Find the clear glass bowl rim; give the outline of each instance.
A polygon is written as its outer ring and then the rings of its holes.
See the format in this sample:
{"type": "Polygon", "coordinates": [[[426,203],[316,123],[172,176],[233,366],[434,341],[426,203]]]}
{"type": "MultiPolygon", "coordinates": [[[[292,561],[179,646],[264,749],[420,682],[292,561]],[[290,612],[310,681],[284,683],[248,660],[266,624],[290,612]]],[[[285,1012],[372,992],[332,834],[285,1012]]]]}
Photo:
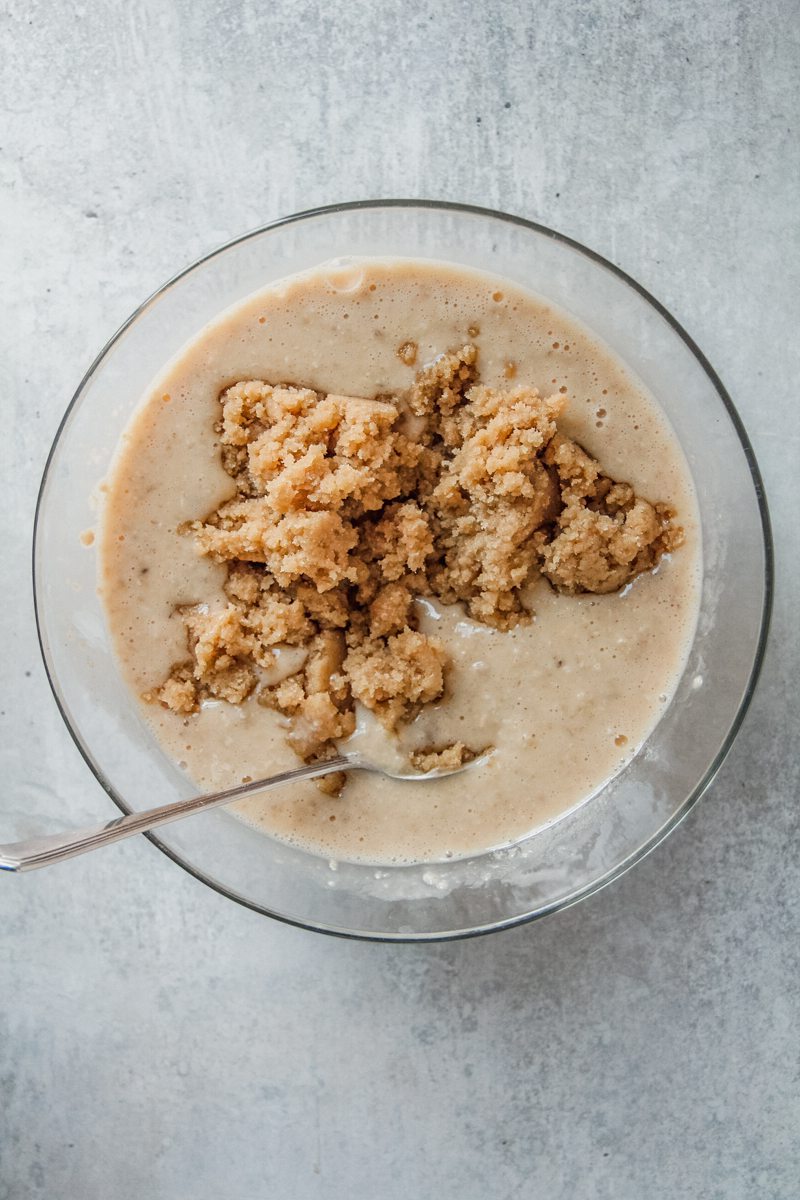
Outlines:
{"type": "Polygon", "coordinates": [[[516,915],[478,928],[444,933],[409,935],[368,934],[297,920],[247,899],[205,875],[164,844],[154,833],[143,835],[170,859],[209,888],[247,908],[287,924],[336,937],[375,942],[412,942],[461,940],[524,924],[569,907],[601,890],[643,859],[679,824],[710,786],[727,756],[746,715],[762,669],[770,626],[774,592],[774,548],[766,493],[756,457],[742,420],[719,376],[698,345],[678,321],[643,285],[602,255],[570,237],[540,223],[486,207],[439,200],[395,198],[359,200],[320,206],[276,219],[214,248],[171,277],[138,306],[104,345],[81,380],[60,421],[47,456],[36,501],[32,545],[32,575],[34,611],[38,640],[47,679],[57,706],[69,734],[95,778],[123,814],[131,812],[99,767],[71,721],[48,655],[39,606],[37,578],[37,542],[42,505],[51,466],[64,431],[90,380],[110,351],[137,319],[185,276],[231,248],[269,231],[324,215],[366,209],[432,209],[489,218],[527,229],[569,246],[625,283],[652,307],[679,336],[712,383],[735,430],[748,466],[760,514],[764,556],[763,594],[758,640],[748,682],[722,745],[700,780],[665,824],[628,857],[597,880],[562,899],[533,912],[516,915]]]}

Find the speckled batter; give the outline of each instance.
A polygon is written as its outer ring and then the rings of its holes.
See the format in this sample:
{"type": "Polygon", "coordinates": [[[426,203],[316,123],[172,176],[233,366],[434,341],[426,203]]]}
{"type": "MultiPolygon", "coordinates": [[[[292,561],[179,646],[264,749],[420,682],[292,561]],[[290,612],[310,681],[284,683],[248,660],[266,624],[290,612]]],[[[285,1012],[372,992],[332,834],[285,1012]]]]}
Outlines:
{"type": "Polygon", "coordinates": [[[404,784],[353,774],[340,797],[322,797],[312,783],[239,805],[242,816],[325,855],[383,861],[438,859],[509,843],[588,796],[642,743],[675,685],[694,625],[700,559],[691,486],[683,457],[661,415],[605,350],[544,303],[497,280],[440,264],[364,260],[328,266],[273,286],[215,321],[167,368],[130,424],[108,482],[101,546],[103,592],[123,669],[133,688],[152,700],[145,713],[161,742],[201,786],[219,786],[287,767],[286,717],[296,752],[311,755],[349,736],[376,751],[425,756],[433,747],[495,748],[490,760],[435,784],[404,784]],[[682,549],[669,522],[669,509],[677,512],[686,537],[682,549]]]}

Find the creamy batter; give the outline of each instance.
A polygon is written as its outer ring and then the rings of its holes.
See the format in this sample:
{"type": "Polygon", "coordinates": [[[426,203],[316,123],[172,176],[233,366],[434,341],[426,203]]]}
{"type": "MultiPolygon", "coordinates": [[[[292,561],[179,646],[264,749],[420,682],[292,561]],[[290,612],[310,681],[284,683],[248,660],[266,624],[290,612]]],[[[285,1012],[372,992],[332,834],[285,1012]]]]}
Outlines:
{"type": "MultiPolygon", "coordinates": [[[[324,855],[383,863],[434,860],[474,853],[516,841],[589,797],[634,754],[656,723],[676,686],[693,634],[698,603],[700,547],[692,485],[682,452],[660,411],[613,356],[564,314],[503,280],[440,263],[397,260],[356,260],[331,264],[271,286],[223,314],[178,355],[151,387],[124,436],[107,482],[100,545],[101,588],[123,675],[138,696],[151,691],[186,654],[186,629],[176,609],[200,603],[224,605],[225,568],[203,556],[179,527],[204,517],[233,495],[215,434],[221,391],[244,379],[261,379],[354,396],[397,394],[409,389],[416,368],[468,340],[478,346],[482,383],[501,387],[511,380],[570,397],[559,426],[641,496],[670,503],[686,533],[683,547],[617,594],[564,596],[537,575],[526,598],[535,620],[503,632],[467,618],[462,608],[417,599],[420,631],[440,635],[450,655],[445,696],[400,732],[400,751],[454,743],[495,747],[490,759],[448,779],[416,785],[353,772],[341,797],[325,796],[310,782],[239,803],[236,813],[268,832],[324,855]]],[[[250,699],[239,705],[206,699],[199,713],[183,715],[143,701],[143,713],[164,749],[202,789],[220,787],[297,766],[278,715],[250,699]]],[[[361,710],[354,741],[381,756],[398,751],[369,714],[361,710]]],[[[280,670],[293,670],[291,647],[280,670]]]]}

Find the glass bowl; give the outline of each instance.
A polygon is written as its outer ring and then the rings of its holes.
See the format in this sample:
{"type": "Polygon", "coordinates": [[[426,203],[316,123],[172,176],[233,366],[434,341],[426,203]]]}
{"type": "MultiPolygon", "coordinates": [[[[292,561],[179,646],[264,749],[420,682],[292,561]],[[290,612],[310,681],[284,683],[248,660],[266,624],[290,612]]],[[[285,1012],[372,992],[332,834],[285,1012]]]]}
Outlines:
{"type": "Polygon", "coordinates": [[[98,781],[124,814],[191,793],[191,783],[156,745],[116,667],[96,587],[94,554],[81,544],[80,534],[96,521],[91,494],[105,473],[120,434],[149,382],[186,340],[223,309],[271,281],[343,254],[437,258],[499,274],[560,305],[612,348],[660,402],[682,444],[697,486],[704,552],[701,612],[690,657],[672,703],[634,760],[589,802],[511,848],[435,865],[383,867],[327,861],[267,837],[221,810],[201,814],[150,835],[154,844],[197,879],[239,903],[289,923],[333,934],[381,940],[431,940],[479,934],[543,916],[594,893],[636,862],[674,828],[708,786],[732,743],[752,694],[764,651],[772,591],[772,558],[767,508],[757,465],[739,417],[712,367],[670,314],[633,280],[590,250],[540,225],[491,211],[437,202],[379,201],[339,205],[288,217],[212,252],[163,286],[132,315],[94,361],[65,413],[47,461],[37,506],[34,537],[34,598],[42,653],[54,695],[69,731],[98,781]]]}

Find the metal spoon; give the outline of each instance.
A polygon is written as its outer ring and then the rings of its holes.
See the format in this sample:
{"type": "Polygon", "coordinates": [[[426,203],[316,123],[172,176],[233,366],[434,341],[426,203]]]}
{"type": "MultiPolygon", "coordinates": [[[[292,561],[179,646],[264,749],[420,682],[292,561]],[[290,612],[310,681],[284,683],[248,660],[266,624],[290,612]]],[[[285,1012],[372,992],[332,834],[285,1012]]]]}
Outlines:
{"type": "Polygon", "coordinates": [[[398,780],[427,781],[452,775],[485,760],[485,754],[457,767],[427,772],[399,772],[352,754],[310,764],[296,769],[213,793],[200,795],[115,819],[99,826],[0,845],[0,871],[24,872],[51,865],[196,813],[222,805],[230,801],[289,782],[311,779],[340,771],[367,770],[398,780]]]}

